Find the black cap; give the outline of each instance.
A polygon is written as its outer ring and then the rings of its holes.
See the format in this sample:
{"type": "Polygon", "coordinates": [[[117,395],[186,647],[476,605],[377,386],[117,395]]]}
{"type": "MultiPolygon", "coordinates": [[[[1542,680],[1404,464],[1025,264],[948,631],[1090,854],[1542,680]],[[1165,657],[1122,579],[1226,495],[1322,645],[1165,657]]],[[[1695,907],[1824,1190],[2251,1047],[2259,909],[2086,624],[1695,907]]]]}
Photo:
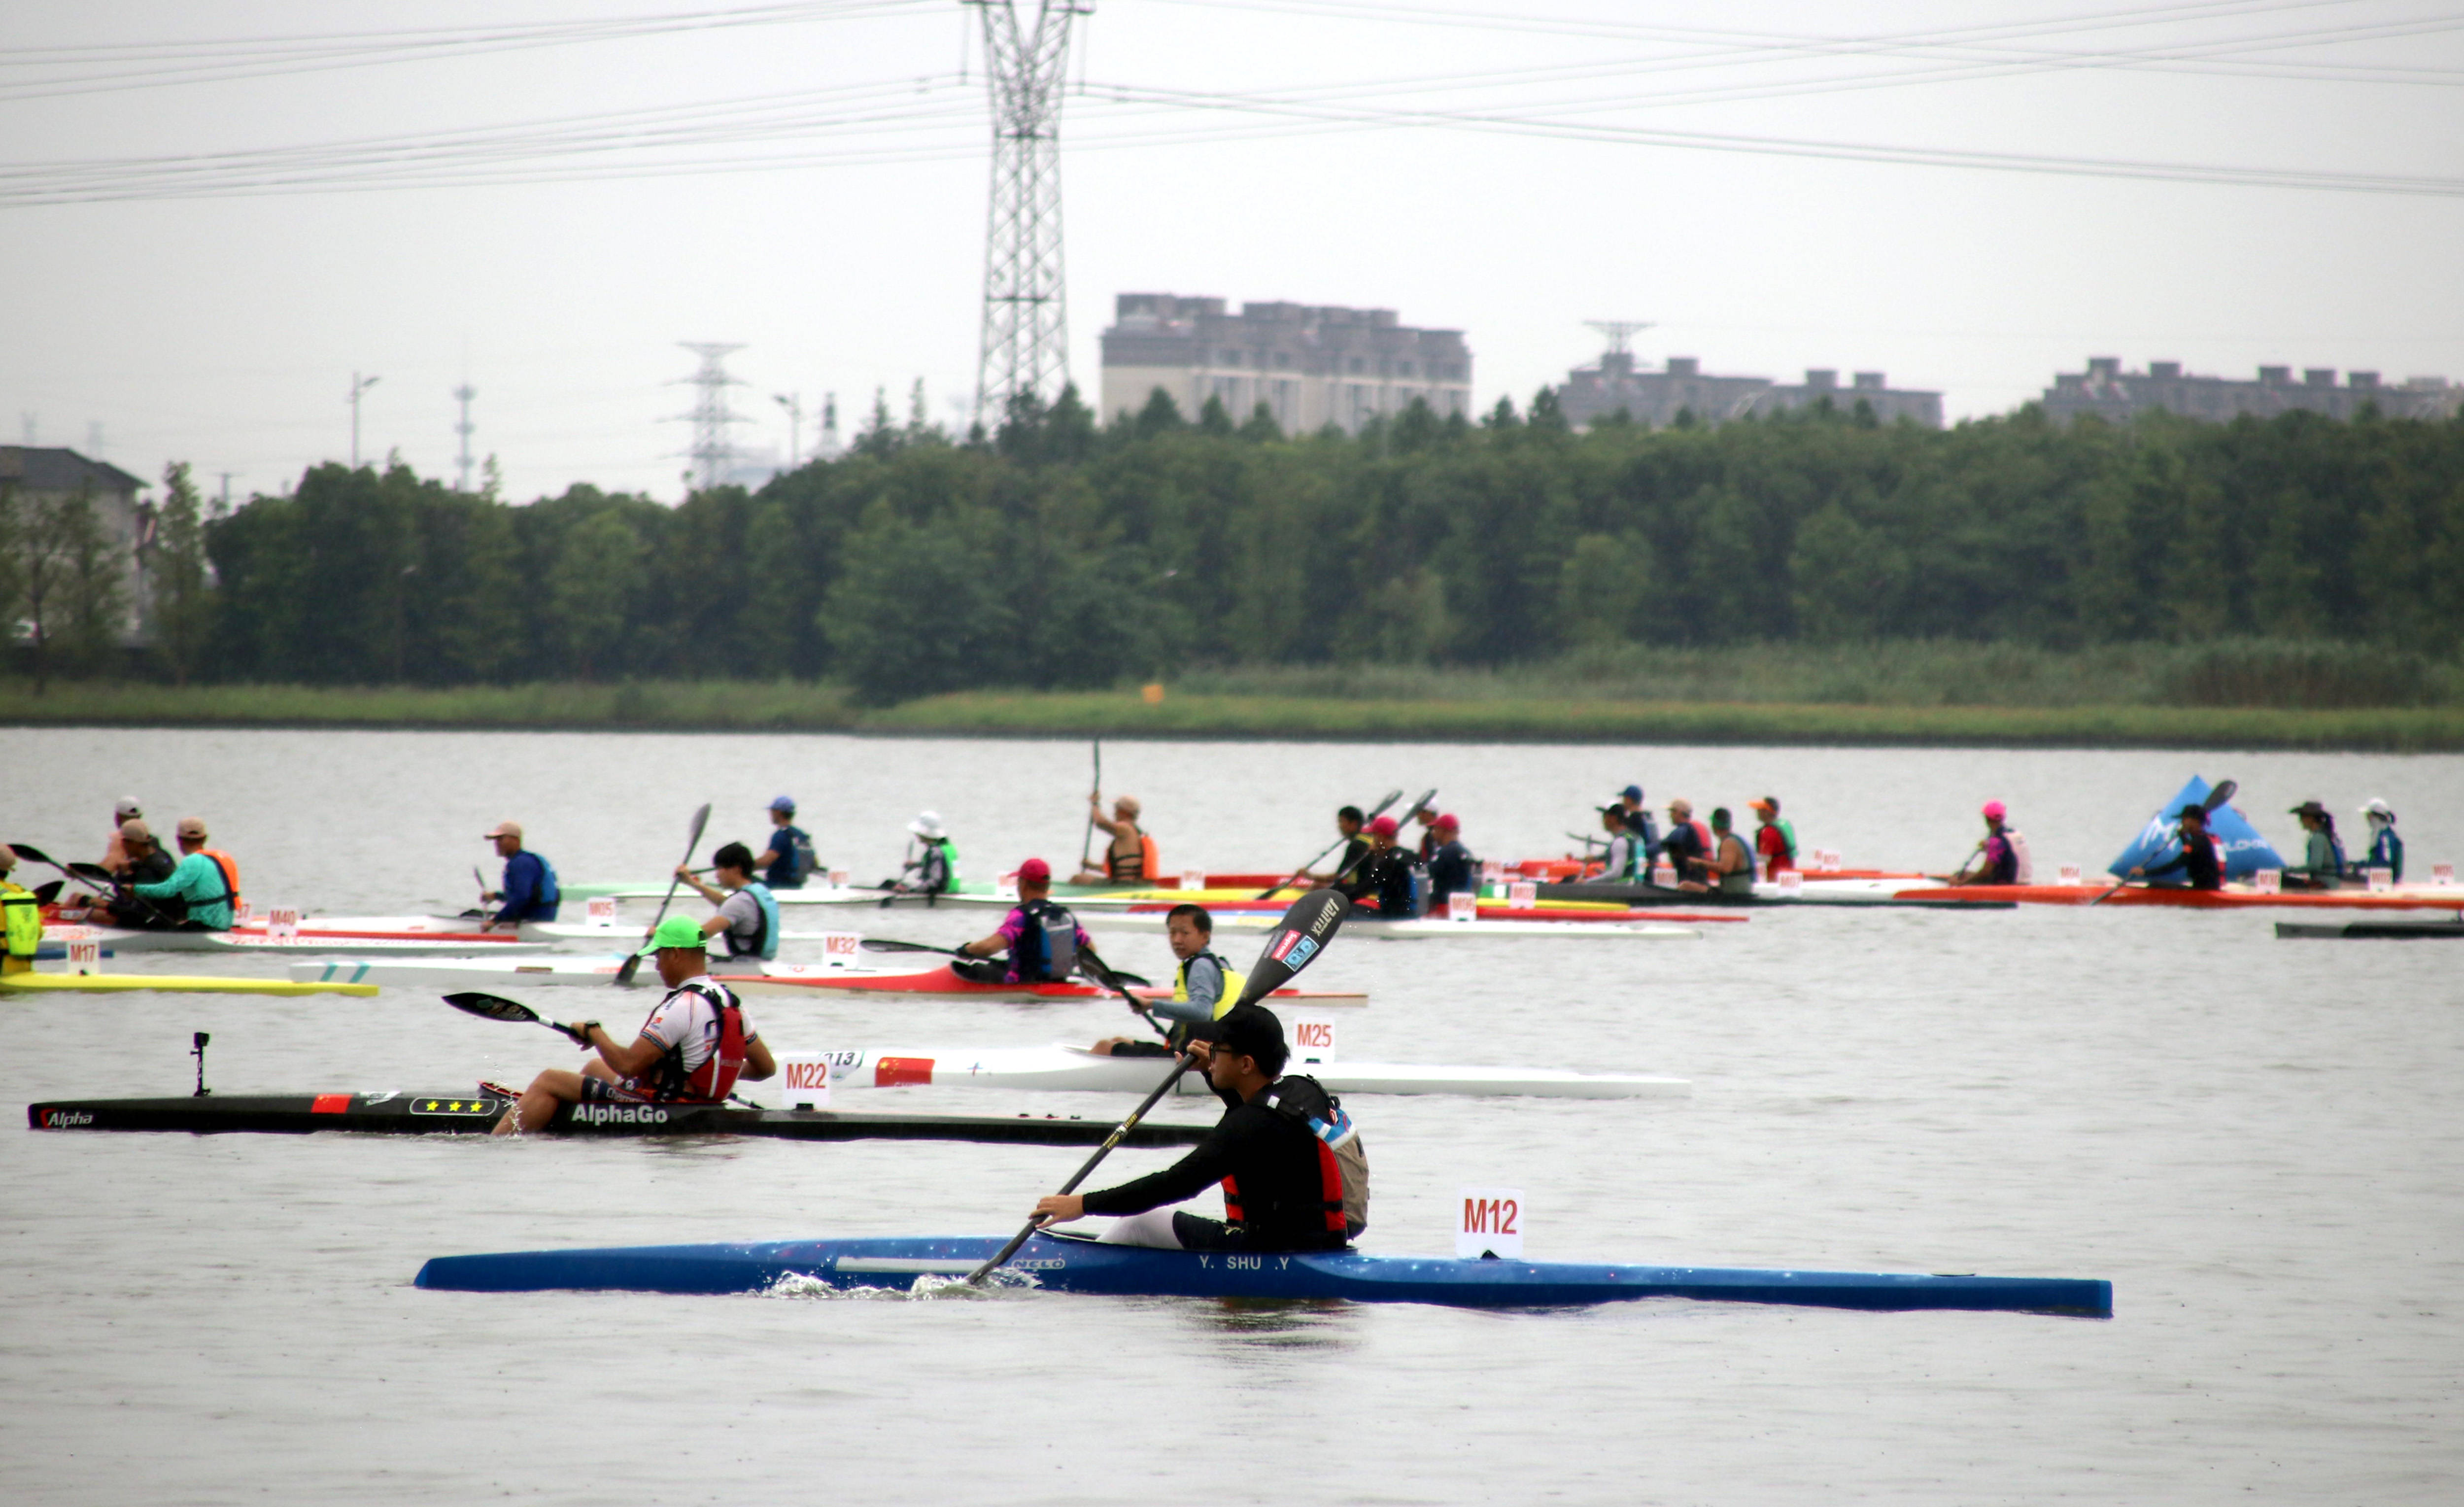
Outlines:
{"type": "Polygon", "coordinates": [[[2195,816],[2204,821],[2209,813],[2204,805],[2196,803],[2184,805],[2175,814],[2176,820],[2195,816]]]}
{"type": "Polygon", "coordinates": [[[1253,1004],[1237,1005],[1221,1016],[1191,1025],[1189,1034],[1195,1039],[1221,1045],[1238,1054],[1252,1057],[1270,1069],[1279,1068],[1287,1053],[1284,1030],[1279,1018],[1266,1008],[1253,1004]]]}

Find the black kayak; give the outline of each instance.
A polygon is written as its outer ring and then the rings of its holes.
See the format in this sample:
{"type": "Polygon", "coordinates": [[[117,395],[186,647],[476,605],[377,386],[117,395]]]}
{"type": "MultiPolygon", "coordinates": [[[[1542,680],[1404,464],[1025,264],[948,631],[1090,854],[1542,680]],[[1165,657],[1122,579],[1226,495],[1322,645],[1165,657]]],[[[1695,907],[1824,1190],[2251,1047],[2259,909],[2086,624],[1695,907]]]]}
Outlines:
{"type": "Polygon", "coordinates": [[[1934,910],[2016,910],[2016,901],[1977,898],[1964,894],[1934,900],[1904,893],[1885,898],[1825,898],[1812,885],[1797,897],[1697,893],[1647,883],[1542,883],[1536,886],[1539,900],[1621,902],[1630,905],[1665,905],[1755,907],[1854,906],[1860,908],[1917,908],[1934,910]]]}
{"type": "MultiPolygon", "coordinates": [[[[27,1108],[30,1129],[60,1130],[302,1134],[328,1131],[402,1135],[477,1135],[489,1133],[513,1100],[492,1092],[435,1094],[224,1096],[63,1100],[33,1103],[27,1108]]],[[[746,1108],[727,1104],[581,1104],[561,1110],[544,1134],[626,1137],[728,1135],[815,1141],[900,1139],[1060,1145],[1097,1145],[1113,1130],[1112,1122],[1051,1116],[942,1116],[746,1108]]],[[[1123,1144],[1146,1147],[1194,1144],[1209,1126],[1143,1122],[1123,1138],[1123,1144]]]]}
{"type": "Polygon", "coordinates": [[[2279,939],[2464,939],[2464,920],[2368,920],[2332,922],[2275,922],[2275,934],[2279,939]]]}

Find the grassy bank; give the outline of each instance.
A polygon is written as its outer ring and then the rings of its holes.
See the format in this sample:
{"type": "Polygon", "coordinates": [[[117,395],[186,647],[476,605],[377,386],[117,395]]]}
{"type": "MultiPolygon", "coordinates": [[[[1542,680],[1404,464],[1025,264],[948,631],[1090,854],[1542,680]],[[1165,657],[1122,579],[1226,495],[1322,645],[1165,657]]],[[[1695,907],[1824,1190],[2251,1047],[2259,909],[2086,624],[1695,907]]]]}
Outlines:
{"type": "Polygon", "coordinates": [[[1533,677],[1371,674],[1355,677],[1287,676],[1282,686],[1193,676],[1151,705],[1133,689],[1081,693],[976,692],[926,698],[885,709],[855,709],[835,687],[759,682],[558,684],[445,690],[61,683],[36,698],[26,684],[0,682],[0,725],[371,727],[727,731],[846,731],[919,734],[1454,741],[2285,748],[2421,752],[2464,750],[2464,704],[2313,708],[2089,703],[2033,705],[1624,695],[1533,677]]]}

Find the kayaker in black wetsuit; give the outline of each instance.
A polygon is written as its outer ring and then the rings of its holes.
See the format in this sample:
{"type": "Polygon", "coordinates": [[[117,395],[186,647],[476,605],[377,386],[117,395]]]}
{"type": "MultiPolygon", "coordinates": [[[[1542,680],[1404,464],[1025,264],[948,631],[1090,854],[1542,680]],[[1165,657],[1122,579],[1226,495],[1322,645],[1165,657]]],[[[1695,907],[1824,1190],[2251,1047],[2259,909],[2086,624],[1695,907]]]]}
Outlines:
{"type": "Polygon", "coordinates": [[[1705,832],[1693,819],[1691,803],[1680,797],[1668,804],[1669,828],[1659,850],[1680,880],[1688,877],[1702,862],[1712,856],[1705,832]]]}
{"type": "Polygon", "coordinates": [[[1370,852],[1370,843],[1361,833],[1366,818],[1358,807],[1345,805],[1336,814],[1337,829],[1345,843],[1331,869],[1323,873],[1311,872],[1304,875],[1321,888],[1329,886],[1354,871],[1370,852]]]}
{"type": "Polygon", "coordinates": [[[1426,856],[1429,894],[1436,902],[1459,893],[1478,893],[1478,862],[1460,839],[1460,820],[1452,813],[1439,814],[1430,825],[1430,836],[1436,843],[1426,856]]]}
{"type": "Polygon", "coordinates": [[[2181,851],[2171,859],[2153,868],[2134,867],[2129,875],[2156,881],[2175,873],[2183,874],[2189,889],[2213,891],[2221,889],[2223,880],[2221,860],[2206,825],[2207,812],[2201,805],[2193,804],[2184,806],[2176,814],[2181,851]]]}
{"type": "Polygon", "coordinates": [[[1366,1165],[1355,1131],[1336,1101],[1307,1075],[1280,1076],[1288,1055],[1281,1021],[1263,1007],[1243,1004],[1217,1019],[1192,1024],[1210,1083],[1228,1107],[1223,1119],[1182,1160],[1160,1172],[1093,1193],[1045,1196],[1034,1212],[1046,1226],[1094,1214],[1124,1217],[1102,1236],[1104,1242],[1173,1249],[1273,1252],[1340,1250],[1366,1226],[1366,1165]],[[1221,1183],[1228,1220],[1221,1221],[1168,1208],[1221,1183]]]}
{"type": "Polygon", "coordinates": [[[1379,816],[1365,829],[1371,850],[1353,872],[1335,886],[1353,900],[1374,899],[1377,904],[1375,913],[1356,913],[1359,920],[1409,920],[1420,915],[1421,868],[1418,854],[1397,845],[1398,823],[1391,816],[1379,816]]]}

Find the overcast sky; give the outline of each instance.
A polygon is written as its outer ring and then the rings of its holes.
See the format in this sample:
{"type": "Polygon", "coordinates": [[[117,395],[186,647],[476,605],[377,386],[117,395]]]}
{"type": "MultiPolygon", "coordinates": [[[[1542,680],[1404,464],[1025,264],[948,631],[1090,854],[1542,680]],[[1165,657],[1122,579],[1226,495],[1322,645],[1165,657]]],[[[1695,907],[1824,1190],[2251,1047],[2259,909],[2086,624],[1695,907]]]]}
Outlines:
{"type": "MultiPolygon", "coordinates": [[[[1952,418],[2008,411],[2095,353],[2246,377],[2259,363],[2464,376],[2464,11],[2426,0],[2249,0],[2125,8],[2114,0],[2008,0],[2003,4],[1602,3],[1587,0],[1108,0],[1076,30],[1063,132],[1072,373],[1091,394],[1114,295],[1144,290],[1395,308],[1404,322],[1466,331],[1480,403],[1529,394],[1599,350],[1585,320],[1656,321],[1635,343],[1646,364],[1690,354],[1708,371],[1792,378],[1807,366],[1886,370],[1893,385],[1942,390],[1952,418]]],[[[742,443],[786,449],[781,393],[837,394],[845,429],[921,377],[936,420],[957,417],[975,382],[989,150],[976,11],[946,0],[637,0],[633,5],[23,2],[0,11],[0,440],[85,447],[149,479],[175,458],[240,493],[287,489],[305,465],[347,455],[353,371],[379,377],[364,395],[363,454],[452,476],[456,384],[474,385],[475,453],[495,455],[521,500],[582,481],[677,498],[693,360],[677,341],[735,341],[742,443]]]]}

